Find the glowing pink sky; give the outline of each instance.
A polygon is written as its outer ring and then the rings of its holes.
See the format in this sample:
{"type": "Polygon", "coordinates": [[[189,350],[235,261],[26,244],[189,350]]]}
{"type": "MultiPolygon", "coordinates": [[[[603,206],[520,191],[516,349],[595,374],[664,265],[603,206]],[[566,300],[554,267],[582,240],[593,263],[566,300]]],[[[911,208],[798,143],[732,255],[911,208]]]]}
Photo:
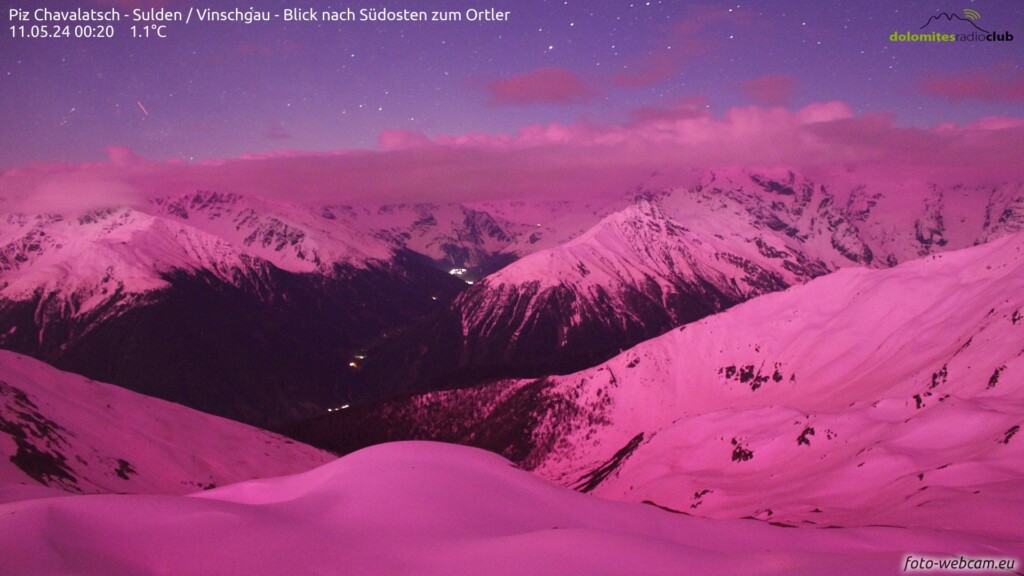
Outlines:
{"type": "MultiPolygon", "coordinates": [[[[979,180],[1015,177],[1024,113],[1024,23],[1014,2],[969,2],[992,30],[1013,30],[1016,41],[939,45],[890,42],[892,32],[916,31],[936,12],[963,8],[924,2],[809,3],[795,8],[791,2],[772,0],[751,5],[716,2],[539,2],[508,4],[508,23],[467,23],[236,24],[174,25],[162,41],[133,41],[124,22],[113,40],[45,42],[5,36],[0,41],[0,194],[14,202],[30,193],[64,197],[148,196],[196,187],[341,201],[375,198],[486,197],[538,194],[616,194],[639,185],[672,185],[693,171],[723,165],[852,168],[884,177],[968,178],[979,180]]],[[[470,5],[453,0],[404,2],[402,8],[466,10],[470,5]]],[[[118,3],[188,10],[184,0],[118,3]]],[[[257,10],[280,10],[290,3],[255,2],[257,10]]],[[[951,21],[938,31],[956,33],[963,22],[951,21]]],[[[66,0],[50,8],[73,8],[84,4],[66,0]]]]}

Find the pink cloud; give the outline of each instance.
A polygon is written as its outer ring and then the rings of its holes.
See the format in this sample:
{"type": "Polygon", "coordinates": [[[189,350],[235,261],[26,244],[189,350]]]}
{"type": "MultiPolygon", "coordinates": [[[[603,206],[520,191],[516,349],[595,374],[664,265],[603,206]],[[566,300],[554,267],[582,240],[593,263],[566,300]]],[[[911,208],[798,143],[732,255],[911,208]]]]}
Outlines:
{"type": "Polygon", "coordinates": [[[106,153],[111,164],[115,166],[126,166],[137,162],[141,159],[129,148],[122,146],[111,146],[106,148],[106,153]]]}
{"type": "Polygon", "coordinates": [[[654,55],[647,55],[637,60],[629,67],[624,70],[613,75],[611,79],[611,84],[619,87],[632,88],[641,88],[654,85],[678,76],[681,72],[683,63],[689,58],[680,52],[673,53],[669,52],[662,52],[654,55]]]}
{"type": "Polygon", "coordinates": [[[280,123],[271,123],[264,128],[263,135],[266,139],[273,140],[289,140],[294,136],[280,123]]]}
{"type": "Polygon", "coordinates": [[[1010,65],[1001,65],[980,69],[976,69],[956,74],[942,75],[927,79],[921,84],[921,91],[926,95],[944,98],[958,102],[969,100],[992,102],[1024,102],[1024,73],[1010,65]]]}
{"type": "Polygon", "coordinates": [[[673,103],[668,106],[644,106],[633,110],[632,115],[637,123],[644,123],[669,120],[692,119],[708,115],[709,100],[702,96],[695,96],[673,103]]]}
{"type": "Polygon", "coordinates": [[[796,93],[796,78],[789,74],[773,74],[759,77],[743,83],[742,88],[745,94],[756,103],[771,106],[781,106],[791,103],[796,93]]]}
{"type": "Polygon", "coordinates": [[[419,147],[431,144],[430,140],[426,135],[421,132],[406,130],[388,130],[379,134],[378,139],[380,146],[383,150],[396,150],[419,147]]]}
{"type": "Polygon", "coordinates": [[[470,133],[431,137],[412,131],[382,132],[379,150],[344,150],[328,153],[285,151],[207,162],[157,161],[141,158],[122,148],[111,148],[109,161],[79,164],[40,164],[25,166],[0,174],[0,193],[9,208],[39,209],[48,206],[131,204],[151,198],[202,189],[269,197],[295,202],[360,203],[428,201],[468,201],[504,198],[552,198],[574,196],[617,196],[637,186],[669,187],[687,184],[695,171],[731,166],[762,170],[787,169],[807,173],[850,173],[854,179],[897,183],[906,181],[975,184],[1024,179],[1018,151],[1024,148],[1024,118],[990,118],[968,125],[946,124],[929,129],[900,127],[892,114],[857,115],[845,102],[815,103],[794,111],[779,107],[748,106],[735,108],[713,116],[699,97],[662,108],[639,108],[629,122],[608,126],[588,122],[531,125],[511,134],[470,133]]]}
{"type": "Polygon", "coordinates": [[[599,93],[576,74],[568,69],[555,67],[548,67],[492,81],[487,87],[491,103],[497,105],[565,104],[587,101],[599,93]]]}

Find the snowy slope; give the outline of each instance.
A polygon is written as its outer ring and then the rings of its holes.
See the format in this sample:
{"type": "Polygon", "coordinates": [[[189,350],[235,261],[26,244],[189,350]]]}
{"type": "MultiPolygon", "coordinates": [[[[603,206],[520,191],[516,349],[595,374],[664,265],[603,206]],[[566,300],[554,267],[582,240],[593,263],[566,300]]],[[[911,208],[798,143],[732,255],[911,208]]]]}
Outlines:
{"type": "Polygon", "coordinates": [[[918,554],[994,554],[1000,551],[984,541],[949,533],[876,528],[845,530],[791,530],[745,520],[723,522],[672,514],[649,506],[608,502],[556,487],[513,467],[500,457],[473,449],[429,443],[402,443],[372,448],[300,475],[236,484],[189,497],[123,496],[75,496],[39,499],[0,505],[0,547],[4,552],[4,569],[19,574],[335,574],[653,574],[880,574],[898,571],[908,550],[918,554]]]}
{"type": "Polygon", "coordinates": [[[472,389],[439,393],[328,415],[310,424],[301,437],[318,442],[342,435],[351,425],[370,426],[380,438],[443,438],[490,448],[557,482],[616,500],[649,501],[674,509],[717,518],[753,517],[792,525],[823,526],[890,525],[968,531],[1002,543],[1024,541],[1024,497],[1018,488],[1024,477],[1024,443],[1018,434],[1024,417],[1024,234],[1014,234],[974,248],[935,255],[888,269],[851,268],[746,303],[634,347],[603,364],[573,375],[529,381],[508,381],[472,389]]]}
{"type": "Polygon", "coordinates": [[[1024,419],[1024,237],[1018,234],[976,248],[939,255],[888,270],[848,269],[783,293],[767,296],[639,346],[604,365],[557,382],[556,387],[586,396],[608,394],[602,413],[607,425],[583,426],[564,439],[572,449],[550,455],[537,472],[566,482],[610,458],[639,433],[644,439],[609,479],[596,485],[593,492],[617,499],[646,500],[715,517],[753,516],[793,524],[965,526],[965,512],[970,511],[970,529],[1007,538],[1024,538],[1024,498],[1017,487],[1024,476],[1024,445],[1014,436],[1024,419]]]}
{"type": "MultiPolygon", "coordinates": [[[[577,340],[600,334],[610,346],[624,346],[660,333],[672,326],[695,320],[757,295],[779,290],[826,271],[824,264],[802,260],[784,251],[782,243],[770,237],[754,242],[723,237],[723,232],[736,232],[737,224],[720,218],[673,220],[657,205],[644,200],[606,218],[585,233],[560,247],[535,253],[497,272],[459,297],[453,307],[460,313],[467,347],[496,338],[508,347],[511,360],[521,340],[529,341],[536,348],[571,349],[577,340]],[[536,326],[543,326],[549,318],[556,327],[554,334],[537,334],[536,326]]],[[[757,236],[757,230],[747,221],[746,238],[757,236]]]]}
{"type": "Polygon", "coordinates": [[[0,501],[17,486],[43,484],[70,492],[180,494],[254,478],[284,475],[304,471],[334,459],[331,455],[271,433],[192,410],[58,370],[25,356],[0,350],[0,501]]]}

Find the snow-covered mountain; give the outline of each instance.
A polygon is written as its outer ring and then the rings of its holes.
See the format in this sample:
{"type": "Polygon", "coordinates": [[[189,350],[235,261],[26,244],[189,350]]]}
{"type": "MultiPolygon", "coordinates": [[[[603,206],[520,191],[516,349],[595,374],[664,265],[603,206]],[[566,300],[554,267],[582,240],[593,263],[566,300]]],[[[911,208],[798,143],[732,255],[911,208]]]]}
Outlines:
{"type": "Polygon", "coordinates": [[[138,206],[71,214],[7,214],[0,224],[0,347],[32,355],[60,367],[203,410],[256,424],[276,426],[348,401],[373,399],[404,392],[472,385],[492,379],[572,372],[598,363],[637,343],[742,302],[848,266],[884,267],[924,255],[990,240],[1024,226],[1024,191],[1019,184],[982,189],[919,187],[908,190],[826,185],[786,172],[770,175],[730,171],[707,174],[696,187],[665,191],[637,191],[617,203],[601,200],[357,206],[300,206],[216,192],[195,192],[138,206]]]}
{"type": "Polygon", "coordinates": [[[0,502],[30,495],[54,495],[62,491],[78,493],[124,493],[183,494],[245,480],[303,472],[335,459],[332,455],[268,432],[159,400],[58,370],[26,356],[0,350],[0,502]],[[41,488],[46,485],[56,490],[48,493],[41,488]]]}
{"type": "Polygon", "coordinates": [[[371,357],[385,358],[380,368],[366,364],[375,381],[421,382],[420,387],[444,388],[499,377],[519,377],[568,372],[596,364],[637,343],[762,294],[781,290],[842,268],[854,266],[885,267],[936,252],[971,246],[1024,228],[1024,187],[1020,183],[973,189],[926,186],[875,190],[862,184],[837,190],[789,172],[769,175],[740,171],[709,172],[695,188],[635,194],[631,205],[602,219],[592,228],[568,242],[529,254],[472,286],[430,322],[414,327],[415,332],[372,352],[371,357]],[[419,342],[419,355],[408,354],[410,340],[419,342]]]}
{"type": "Polygon", "coordinates": [[[658,204],[643,200],[608,217],[582,235],[559,247],[534,253],[492,275],[463,294],[452,307],[460,314],[465,347],[464,356],[469,363],[485,359],[512,364],[519,360],[551,358],[553,364],[565,356],[591,357],[593,351],[614,352],[677,326],[704,317],[758,295],[780,290],[826,271],[825,265],[785,251],[785,245],[772,236],[757,236],[750,220],[744,242],[722,235],[732,223],[670,218],[658,204]],[[760,242],[748,241],[755,236],[760,242]]]}
{"type": "Polygon", "coordinates": [[[5,571],[14,574],[215,574],[226,575],[327,574],[520,575],[664,574],[735,575],[778,573],[793,575],[844,574],[882,574],[901,570],[907,553],[949,559],[950,551],[975,557],[1006,555],[1007,549],[991,541],[954,532],[876,527],[844,530],[792,530],[750,520],[717,521],[670,513],[651,506],[603,501],[557,487],[514,467],[495,455],[463,447],[418,442],[374,447],[300,475],[240,483],[189,496],[69,496],[0,504],[0,539],[5,571]]]}
{"type": "Polygon", "coordinates": [[[1002,547],[1024,540],[1024,500],[1018,486],[1024,477],[1024,444],[1018,435],[1024,420],[1024,236],[1021,232],[972,248],[933,255],[886,269],[851,267],[784,291],[763,296],[639,345],[598,366],[567,376],[511,381],[353,408],[324,416],[297,431],[299,437],[344,451],[385,438],[449,439],[491,449],[556,482],[616,500],[650,502],[687,513],[718,518],[750,517],[797,526],[854,526],[885,525],[973,532],[1002,547]]]}
{"type": "Polygon", "coordinates": [[[70,370],[204,410],[263,425],[290,420],[321,409],[343,395],[352,356],[374,338],[451,299],[466,284],[399,246],[390,245],[371,233],[340,224],[312,208],[275,204],[228,194],[194,193],[141,208],[119,208],[74,215],[8,215],[0,231],[0,346],[29,354],[70,370]]]}

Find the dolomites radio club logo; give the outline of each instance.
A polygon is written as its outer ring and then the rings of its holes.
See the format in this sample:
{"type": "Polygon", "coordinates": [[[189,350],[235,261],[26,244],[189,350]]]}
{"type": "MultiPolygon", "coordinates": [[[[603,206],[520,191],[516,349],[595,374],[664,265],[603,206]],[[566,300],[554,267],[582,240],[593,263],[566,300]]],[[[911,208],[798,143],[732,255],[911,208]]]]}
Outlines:
{"type": "Polygon", "coordinates": [[[890,42],[924,42],[928,43],[965,42],[1007,42],[1015,40],[1013,34],[1007,30],[1002,31],[986,29],[979,21],[983,19],[978,11],[971,9],[964,9],[962,13],[950,12],[940,12],[929,17],[916,32],[907,32],[894,31],[889,37],[890,42]]]}

